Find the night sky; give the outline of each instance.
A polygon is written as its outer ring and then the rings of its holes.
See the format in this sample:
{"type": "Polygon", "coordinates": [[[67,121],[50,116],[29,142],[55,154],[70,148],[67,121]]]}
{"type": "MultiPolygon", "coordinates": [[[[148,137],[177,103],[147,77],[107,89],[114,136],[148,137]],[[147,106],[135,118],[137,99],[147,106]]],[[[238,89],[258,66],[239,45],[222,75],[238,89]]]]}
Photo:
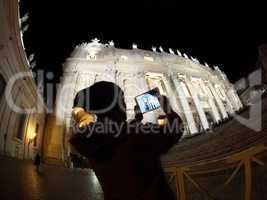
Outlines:
{"type": "Polygon", "coordinates": [[[61,67],[64,60],[68,57],[75,46],[83,42],[88,42],[93,38],[97,37],[103,42],[114,41],[116,47],[123,48],[130,48],[133,42],[138,44],[138,48],[147,49],[151,49],[151,45],[162,46],[167,52],[169,47],[174,49],[178,49],[184,53],[198,58],[201,62],[205,61],[211,65],[219,65],[226,73],[231,81],[234,82],[245,76],[255,68],[255,64],[257,60],[257,46],[262,43],[267,41],[267,35],[264,29],[265,20],[264,12],[260,9],[262,5],[240,4],[226,3],[222,4],[216,1],[212,4],[208,3],[200,5],[192,2],[183,4],[178,1],[163,0],[157,1],[148,0],[122,1],[105,1],[101,0],[95,1],[77,0],[73,1],[49,0],[44,1],[28,0],[21,0],[21,13],[30,12],[29,24],[29,28],[24,37],[27,54],[36,53],[37,67],[33,70],[42,69],[55,72],[57,82],[61,72],[61,67]]]}

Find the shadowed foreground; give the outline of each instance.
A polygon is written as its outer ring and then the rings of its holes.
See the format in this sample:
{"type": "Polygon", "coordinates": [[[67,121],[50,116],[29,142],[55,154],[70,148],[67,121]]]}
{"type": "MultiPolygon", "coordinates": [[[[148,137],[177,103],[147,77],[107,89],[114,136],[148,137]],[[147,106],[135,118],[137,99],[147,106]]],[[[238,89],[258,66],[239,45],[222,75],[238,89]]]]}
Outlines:
{"type": "MultiPolygon", "coordinates": [[[[180,143],[164,156],[162,160],[171,184],[179,199],[250,199],[267,199],[266,185],[267,177],[266,162],[267,164],[267,139],[266,135],[267,123],[267,98],[265,97],[262,103],[262,130],[258,132],[250,129],[234,120],[232,120],[226,123],[212,133],[199,136],[180,143]]],[[[14,160],[14,159],[0,157],[0,200],[12,199],[41,200],[67,199],[84,200],[103,200],[103,194],[100,186],[94,174],[91,170],[86,171],[76,170],[72,170],[56,166],[44,166],[42,175],[37,175],[34,166],[31,162],[14,160]]],[[[249,112],[247,110],[240,115],[247,117],[249,112]]]]}
{"type": "Polygon", "coordinates": [[[56,166],[43,166],[41,174],[39,176],[36,172],[33,163],[26,161],[20,161],[12,159],[0,157],[0,199],[3,200],[40,200],[57,200],[61,199],[68,200],[102,200],[103,196],[101,188],[94,174],[91,170],[84,171],[78,170],[72,170],[56,166]]]}

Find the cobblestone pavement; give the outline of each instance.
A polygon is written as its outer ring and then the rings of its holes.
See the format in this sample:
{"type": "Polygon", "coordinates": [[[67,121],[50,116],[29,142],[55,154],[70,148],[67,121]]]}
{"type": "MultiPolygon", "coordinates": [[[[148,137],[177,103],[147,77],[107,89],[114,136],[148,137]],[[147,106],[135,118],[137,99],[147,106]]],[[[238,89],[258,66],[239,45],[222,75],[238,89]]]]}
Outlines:
{"type": "Polygon", "coordinates": [[[43,166],[40,174],[37,173],[32,163],[28,161],[21,161],[13,159],[0,157],[0,199],[3,200],[59,200],[103,200],[103,193],[95,175],[91,170],[73,170],[61,167],[45,165],[43,166]]]}

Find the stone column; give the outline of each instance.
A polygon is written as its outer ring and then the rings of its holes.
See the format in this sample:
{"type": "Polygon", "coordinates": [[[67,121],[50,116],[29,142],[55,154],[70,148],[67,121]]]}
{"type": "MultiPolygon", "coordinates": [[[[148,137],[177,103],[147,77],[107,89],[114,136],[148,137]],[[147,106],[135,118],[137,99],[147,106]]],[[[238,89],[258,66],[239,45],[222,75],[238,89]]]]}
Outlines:
{"type": "Polygon", "coordinates": [[[64,159],[67,153],[69,148],[67,140],[70,134],[71,119],[71,115],[73,103],[76,93],[94,83],[95,77],[94,73],[86,73],[68,72],[64,73],[64,77],[61,81],[60,86],[58,89],[57,95],[56,110],[55,116],[51,116],[50,127],[51,130],[46,133],[49,134],[47,144],[48,146],[46,154],[47,157],[53,157],[55,160],[57,156],[59,160],[64,159]]]}
{"type": "Polygon", "coordinates": [[[58,125],[61,125],[65,126],[66,124],[66,115],[70,115],[72,110],[74,96],[75,94],[75,89],[77,84],[77,80],[79,76],[79,74],[74,72],[67,72],[69,73],[64,73],[64,77],[60,84],[60,86],[58,89],[57,95],[56,110],[56,123],[58,123],[58,125]]]}
{"type": "Polygon", "coordinates": [[[229,89],[228,94],[229,92],[229,96],[231,96],[231,98],[234,103],[236,109],[234,110],[240,110],[243,106],[238,95],[237,94],[233,86],[229,89]]]}
{"type": "Polygon", "coordinates": [[[242,102],[241,102],[240,98],[237,93],[235,89],[233,89],[233,94],[235,97],[237,101],[237,103],[239,107],[240,110],[243,106],[242,102]]]}
{"type": "Polygon", "coordinates": [[[210,82],[208,82],[208,86],[212,93],[214,97],[219,108],[221,114],[223,118],[224,119],[228,118],[228,115],[222,102],[222,101],[217,92],[213,86],[210,82]]]}
{"type": "Polygon", "coordinates": [[[116,83],[124,92],[124,96],[127,109],[127,120],[135,118],[134,117],[134,108],[135,104],[134,97],[139,94],[139,91],[135,89],[139,88],[138,87],[136,83],[138,81],[133,77],[136,76],[131,73],[119,72],[118,71],[116,78],[116,83]]]}
{"type": "Polygon", "coordinates": [[[65,137],[69,130],[67,126],[68,124],[68,119],[70,115],[73,102],[76,80],[77,80],[78,73],[72,72],[65,72],[62,79],[58,89],[56,101],[55,115],[49,115],[48,118],[46,134],[47,134],[46,143],[47,147],[45,151],[45,155],[47,159],[60,160],[64,160],[66,155],[65,148],[65,137]]]}
{"type": "Polygon", "coordinates": [[[168,76],[169,80],[168,81],[165,75],[162,79],[162,81],[163,81],[167,91],[167,95],[170,101],[170,103],[174,111],[180,114],[182,114],[182,110],[178,105],[178,104],[175,92],[173,91],[169,82],[169,81],[171,77],[168,76]]]}
{"type": "Polygon", "coordinates": [[[227,96],[228,94],[229,99],[231,102],[231,103],[233,106],[234,111],[240,110],[239,109],[239,105],[237,100],[236,97],[233,92],[234,92],[232,88],[228,88],[230,89],[227,91],[227,96]]]}
{"type": "MultiPolygon", "coordinates": [[[[168,76],[169,80],[167,80],[166,76],[163,76],[162,80],[163,80],[165,86],[167,91],[167,96],[170,102],[172,108],[175,112],[179,114],[179,115],[184,121],[184,116],[182,110],[183,109],[179,106],[179,102],[177,102],[176,94],[175,94],[174,90],[172,90],[171,86],[169,81],[171,77],[168,76]]],[[[185,134],[188,135],[189,135],[189,132],[186,131],[185,134]]]]}
{"type": "Polygon", "coordinates": [[[195,121],[193,117],[191,109],[186,96],[184,93],[184,92],[179,80],[178,81],[177,74],[172,72],[171,77],[174,83],[176,91],[180,100],[182,107],[189,129],[190,133],[193,134],[197,133],[198,131],[196,127],[195,121]]]}
{"type": "Polygon", "coordinates": [[[64,161],[63,154],[64,156],[63,149],[63,134],[64,128],[62,125],[58,125],[56,122],[56,116],[52,114],[48,114],[47,116],[45,133],[44,138],[44,158],[46,162],[55,164],[56,163],[60,163],[62,164],[63,159],[64,161]]]}
{"type": "Polygon", "coordinates": [[[212,95],[210,91],[204,83],[202,79],[200,81],[200,85],[203,90],[204,92],[205,90],[205,95],[209,96],[208,97],[208,102],[211,109],[212,114],[215,122],[218,123],[221,119],[219,112],[216,106],[214,101],[214,97],[212,95]]]}
{"type": "Polygon", "coordinates": [[[56,100],[56,119],[58,124],[61,124],[65,122],[65,113],[70,112],[70,108],[72,107],[73,101],[73,95],[75,90],[78,73],[73,72],[63,73],[63,78],[58,88],[56,100]]]}
{"type": "Polygon", "coordinates": [[[232,114],[234,113],[233,106],[226,93],[226,91],[223,85],[220,85],[221,90],[220,90],[222,93],[224,97],[225,95],[225,98],[227,105],[229,113],[232,114]]]}
{"type": "Polygon", "coordinates": [[[198,97],[198,94],[191,82],[191,80],[189,80],[186,76],[185,81],[186,85],[187,85],[190,92],[192,96],[193,100],[194,103],[197,110],[198,114],[200,118],[200,120],[204,129],[205,130],[209,128],[209,124],[208,123],[207,118],[204,111],[200,101],[198,97]]]}

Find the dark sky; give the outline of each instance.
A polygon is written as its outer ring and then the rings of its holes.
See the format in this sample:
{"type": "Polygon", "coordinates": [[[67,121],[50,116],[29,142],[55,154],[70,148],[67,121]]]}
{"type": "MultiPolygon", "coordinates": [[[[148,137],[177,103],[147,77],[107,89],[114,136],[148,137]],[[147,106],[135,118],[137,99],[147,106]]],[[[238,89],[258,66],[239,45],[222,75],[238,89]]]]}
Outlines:
{"type": "Polygon", "coordinates": [[[42,1],[30,0],[21,0],[21,13],[30,12],[30,17],[29,22],[30,26],[24,37],[26,49],[28,54],[32,52],[36,54],[37,64],[36,70],[40,68],[55,72],[58,78],[61,72],[61,65],[71,52],[76,45],[90,40],[96,37],[105,42],[110,40],[114,40],[116,46],[122,48],[130,48],[133,42],[137,43],[139,48],[150,49],[152,45],[161,46],[166,50],[170,47],[174,49],[178,48],[183,52],[198,58],[201,62],[205,61],[212,65],[219,65],[227,74],[230,80],[234,82],[247,74],[254,69],[254,65],[257,60],[257,47],[259,44],[267,41],[267,35],[264,29],[264,12],[260,9],[261,5],[244,4],[244,2],[235,5],[231,2],[222,4],[217,1],[214,3],[198,4],[189,2],[185,4],[178,1],[165,0],[155,1],[150,0],[120,1],[108,1],[100,0],[96,1],[80,0],[71,1],[51,0],[42,1]]]}

